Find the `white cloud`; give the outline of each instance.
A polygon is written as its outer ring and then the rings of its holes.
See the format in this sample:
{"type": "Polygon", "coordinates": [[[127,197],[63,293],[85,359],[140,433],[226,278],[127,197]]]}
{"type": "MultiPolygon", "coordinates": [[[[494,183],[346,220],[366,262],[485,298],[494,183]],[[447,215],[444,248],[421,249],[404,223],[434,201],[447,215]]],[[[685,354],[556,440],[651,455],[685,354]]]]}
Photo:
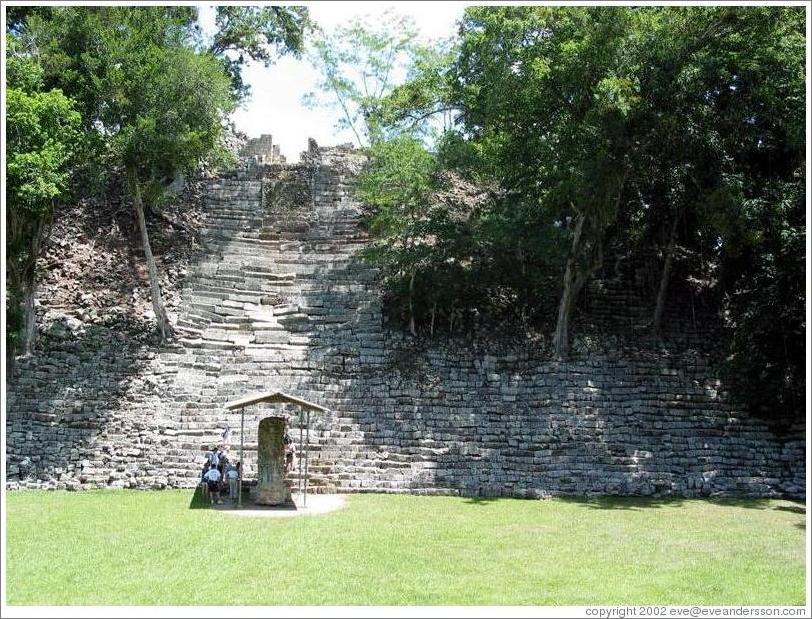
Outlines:
{"type": "MultiPolygon", "coordinates": [[[[302,96],[315,88],[317,77],[313,68],[306,60],[283,57],[269,68],[253,62],[244,68],[243,80],[251,86],[252,96],[233,116],[238,129],[253,137],[271,133],[288,161],[297,161],[300,152],[306,149],[308,137],[312,137],[322,146],[354,141],[350,130],[338,131],[334,127],[337,116],[335,111],[322,109],[310,110],[302,106],[302,96]]],[[[380,15],[389,10],[412,17],[421,33],[421,38],[430,39],[449,37],[455,33],[456,22],[462,15],[466,3],[458,2],[395,2],[391,3],[369,2],[304,2],[310,10],[311,18],[326,30],[332,30],[338,25],[357,17],[380,15]]],[[[200,22],[205,32],[211,32],[214,26],[213,6],[200,4],[200,22]]]]}

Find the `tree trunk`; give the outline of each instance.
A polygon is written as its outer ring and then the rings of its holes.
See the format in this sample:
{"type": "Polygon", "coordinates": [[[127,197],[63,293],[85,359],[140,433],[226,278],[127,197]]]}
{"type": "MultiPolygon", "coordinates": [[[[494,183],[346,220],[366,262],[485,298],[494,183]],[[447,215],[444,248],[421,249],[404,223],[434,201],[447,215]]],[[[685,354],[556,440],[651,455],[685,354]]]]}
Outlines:
{"type": "Polygon", "coordinates": [[[28,356],[33,352],[36,329],[35,297],[36,287],[36,281],[28,283],[23,294],[22,305],[23,320],[21,334],[21,351],[24,356],[28,356]]]}
{"type": "Polygon", "coordinates": [[[416,332],[414,310],[414,291],[415,271],[413,270],[411,274],[410,280],[409,291],[409,313],[410,311],[409,325],[410,331],[413,336],[416,336],[416,332]]]}
{"type": "Polygon", "coordinates": [[[656,303],[652,325],[654,334],[659,338],[661,331],[662,319],[670,276],[675,248],[678,226],[680,215],[679,210],[674,216],[672,223],[665,261],[662,272],[656,303]]]}
{"type": "Polygon", "coordinates": [[[556,327],[553,337],[553,344],[556,357],[563,359],[569,351],[569,319],[571,315],[575,299],[580,289],[579,280],[584,279],[577,276],[577,264],[578,254],[580,250],[582,233],[586,215],[580,215],[575,230],[570,253],[566,262],[561,299],[560,300],[556,327]]]}
{"type": "Polygon", "coordinates": [[[44,226],[43,221],[39,220],[36,224],[31,238],[30,253],[22,270],[22,278],[17,284],[21,290],[22,294],[21,304],[22,322],[20,333],[20,350],[23,356],[29,356],[35,348],[36,328],[36,320],[35,303],[37,283],[37,261],[39,257],[42,245],[42,238],[44,226]]]}
{"type": "Polygon", "coordinates": [[[173,335],[173,331],[166,312],[163,301],[158,278],[157,266],[152,252],[146,226],[139,182],[136,173],[130,172],[130,182],[138,224],[142,239],[143,247],[147,264],[153,307],[162,341],[173,335]]]}
{"type": "Polygon", "coordinates": [[[20,329],[20,338],[19,351],[27,358],[34,350],[34,346],[37,334],[37,315],[34,308],[37,290],[37,263],[43,244],[43,232],[48,226],[40,218],[35,225],[31,237],[31,243],[30,252],[21,268],[11,269],[12,280],[11,285],[22,293],[22,298],[20,302],[20,308],[22,312],[23,323],[20,329]]]}

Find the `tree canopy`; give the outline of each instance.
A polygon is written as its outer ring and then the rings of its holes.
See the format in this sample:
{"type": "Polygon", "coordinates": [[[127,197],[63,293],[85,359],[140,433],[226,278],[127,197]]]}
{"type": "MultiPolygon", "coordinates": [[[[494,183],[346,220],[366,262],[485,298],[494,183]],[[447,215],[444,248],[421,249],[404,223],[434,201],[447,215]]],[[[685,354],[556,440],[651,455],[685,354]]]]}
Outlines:
{"type": "Polygon", "coordinates": [[[212,54],[221,59],[232,80],[234,91],[239,98],[245,98],[249,93],[249,87],[242,81],[241,68],[250,60],[261,62],[267,67],[279,57],[288,54],[298,56],[303,52],[305,34],[311,26],[307,7],[285,6],[235,6],[225,5],[216,7],[215,23],[217,28],[209,49],[212,54]]]}
{"type": "MultiPolygon", "coordinates": [[[[650,333],[661,338],[671,288],[700,287],[728,331],[728,360],[739,378],[761,390],[750,399],[755,406],[798,408],[802,400],[803,339],[804,135],[804,12],[795,7],[529,7],[468,7],[445,62],[426,64],[379,104],[381,122],[408,131],[409,121],[452,109],[455,122],[432,146],[437,167],[433,190],[441,190],[444,171],[457,173],[482,186],[496,188],[487,204],[475,207],[458,225],[433,228],[415,270],[413,290],[393,285],[390,298],[394,306],[415,306],[410,318],[426,328],[439,312],[462,311],[472,316],[511,314],[522,324],[555,325],[550,341],[559,357],[568,355],[572,316],[583,289],[609,256],[657,256],[658,282],[651,291],[650,333]],[[431,265],[454,264],[458,276],[446,279],[431,265]],[[442,288],[442,301],[429,291],[442,288]]],[[[434,207],[426,200],[420,208],[380,208],[372,214],[373,232],[378,217],[386,221],[384,239],[414,230],[414,222],[427,220],[434,207]],[[409,213],[392,221],[395,212],[409,213]]],[[[392,243],[377,259],[384,265],[403,263],[410,251],[392,243]]],[[[397,163],[406,142],[373,149],[373,156],[397,163]]],[[[401,183],[417,182],[409,170],[400,175],[401,183]]],[[[372,165],[373,176],[385,164],[372,165]]]]}
{"type": "Polygon", "coordinates": [[[36,266],[54,209],[60,200],[68,195],[73,141],[77,138],[80,119],[73,100],[66,97],[60,89],[43,90],[43,68],[21,47],[17,37],[12,35],[7,38],[6,143],[6,171],[7,257],[8,292],[6,305],[9,349],[28,353],[32,350],[34,333],[34,300],[36,285],[36,266]]]}
{"type": "MultiPolygon", "coordinates": [[[[125,189],[133,205],[147,263],[154,311],[162,338],[173,334],[158,284],[158,265],[153,256],[147,231],[145,213],[155,212],[166,185],[180,172],[191,170],[205,158],[219,159],[220,137],[238,98],[247,94],[239,75],[246,57],[268,63],[281,53],[299,53],[308,18],[307,10],[300,7],[219,7],[216,18],[217,29],[209,46],[204,46],[194,7],[163,7],[16,7],[8,13],[9,61],[9,82],[31,90],[35,84],[43,94],[10,93],[8,135],[20,136],[20,147],[8,169],[21,202],[24,196],[34,231],[47,229],[47,205],[82,171],[96,180],[115,176],[118,171],[127,180],[125,189]],[[53,129],[58,119],[83,128],[81,134],[53,129]],[[72,168],[68,170],[66,152],[74,153],[72,168]]],[[[29,291],[25,314],[32,318],[36,260],[29,259],[29,291]]],[[[10,277],[9,299],[22,297],[21,285],[10,277]]],[[[94,183],[82,183],[84,192],[94,183]]]]}
{"type": "Polygon", "coordinates": [[[308,93],[304,99],[304,104],[313,107],[320,105],[340,110],[336,128],[352,130],[358,146],[367,146],[381,138],[384,127],[378,120],[383,111],[382,105],[397,84],[403,81],[417,55],[427,52],[417,43],[417,31],[412,19],[387,12],[378,23],[372,24],[368,20],[357,18],[331,32],[322,31],[313,40],[309,56],[320,77],[317,92],[308,93]]]}

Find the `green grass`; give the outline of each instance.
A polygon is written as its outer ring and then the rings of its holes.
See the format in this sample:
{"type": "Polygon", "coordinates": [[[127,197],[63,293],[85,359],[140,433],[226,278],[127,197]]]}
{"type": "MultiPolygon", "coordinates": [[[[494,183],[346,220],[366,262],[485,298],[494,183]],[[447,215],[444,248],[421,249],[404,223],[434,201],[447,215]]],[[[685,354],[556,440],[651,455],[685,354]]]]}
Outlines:
{"type": "Polygon", "coordinates": [[[205,509],[190,509],[191,492],[98,491],[81,493],[27,492],[7,493],[7,595],[9,604],[158,605],[423,605],[492,604],[496,605],[695,604],[802,605],[804,601],[804,505],[784,501],[666,501],[615,498],[590,501],[481,500],[443,497],[352,495],[345,510],[323,515],[284,519],[239,518],[205,509]]]}

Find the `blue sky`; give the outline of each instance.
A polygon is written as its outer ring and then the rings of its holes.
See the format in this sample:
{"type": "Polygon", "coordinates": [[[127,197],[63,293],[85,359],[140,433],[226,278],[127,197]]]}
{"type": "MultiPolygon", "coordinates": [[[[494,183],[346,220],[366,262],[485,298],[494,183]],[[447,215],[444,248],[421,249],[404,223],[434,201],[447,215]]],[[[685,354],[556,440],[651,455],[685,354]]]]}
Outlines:
{"type": "MultiPolygon", "coordinates": [[[[270,133],[289,161],[297,161],[300,152],[306,149],[308,137],[313,137],[321,146],[353,141],[350,130],[338,131],[334,127],[338,112],[330,109],[307,110],[302,104],[302,96],[315,88],[317,75],[307,60],[284,57],[274,65],[266,68],[260,63],[252,63],[244,68],[244,79],[252,88],[252,97],[233,115],[237,128],[252,137],[270,133]]],[[[303,2],[310,10],[311,18],[328,31],[345,22],[357,17],[382,15],[387,9],[413,17],[423,38],[430,39],[449,37],[455,33],[457,21],[462,15],[466,2],[303,2]]],[[[201,25],[206,33],[214,27],[214,5],[201,3],[199,7],[201,25]]]]}

